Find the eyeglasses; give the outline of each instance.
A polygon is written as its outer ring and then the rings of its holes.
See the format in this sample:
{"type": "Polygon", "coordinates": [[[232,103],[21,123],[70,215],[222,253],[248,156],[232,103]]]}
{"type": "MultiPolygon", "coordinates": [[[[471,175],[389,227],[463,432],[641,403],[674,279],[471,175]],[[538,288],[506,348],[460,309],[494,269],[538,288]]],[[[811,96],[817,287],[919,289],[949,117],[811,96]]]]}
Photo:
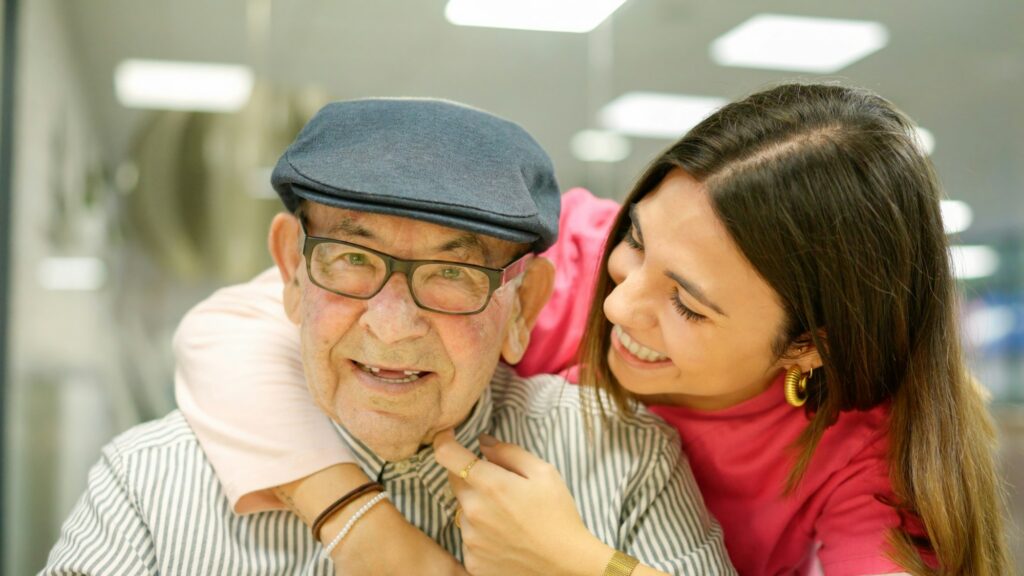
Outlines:
{"type": "Polygon", "coordinates": [[[304,238],[303,249],[308,275],[314,284],[323,289],[339,295],[362,300],[373,298],[396,272],[406,276],[413,300],[421,309],[453,315],[471,315],[481,312],[488,304],[494,291],[523,274],[532,254],[525,254],[501,269],[440,260],[406,260],[350,242],[307,235],[304,219],[299,217],[304,238]]]}

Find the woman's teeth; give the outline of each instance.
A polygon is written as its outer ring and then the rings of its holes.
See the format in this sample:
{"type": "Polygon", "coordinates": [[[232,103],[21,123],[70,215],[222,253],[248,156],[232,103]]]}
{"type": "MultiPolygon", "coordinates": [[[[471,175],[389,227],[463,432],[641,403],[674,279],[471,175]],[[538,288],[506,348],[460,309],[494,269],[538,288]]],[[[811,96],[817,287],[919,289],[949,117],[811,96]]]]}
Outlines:
{"type": "Polygon", "coordinates": [[[613,329],[614,334],[622,345],[632,354],[638,358],[647,362],[661,362],[667,360],[667,356],[644,346],[636,342],[619,326],[615,325],[613,329]]]}

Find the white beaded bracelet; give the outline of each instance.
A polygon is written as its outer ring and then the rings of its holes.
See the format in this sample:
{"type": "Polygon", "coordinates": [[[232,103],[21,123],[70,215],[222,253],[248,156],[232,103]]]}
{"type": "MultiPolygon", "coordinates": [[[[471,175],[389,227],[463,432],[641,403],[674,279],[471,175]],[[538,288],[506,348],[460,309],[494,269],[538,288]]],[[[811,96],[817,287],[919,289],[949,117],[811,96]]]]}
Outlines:
{"type": "Polygon", "coordinates": [[[351,530],[355,523],[372,508],[381,501],[387,497],[387,492],[381,492],[369,501],[364,504],[347,522],[341,530],[327,546],[324,550],[324,555],[329,556],[351,530]]]}

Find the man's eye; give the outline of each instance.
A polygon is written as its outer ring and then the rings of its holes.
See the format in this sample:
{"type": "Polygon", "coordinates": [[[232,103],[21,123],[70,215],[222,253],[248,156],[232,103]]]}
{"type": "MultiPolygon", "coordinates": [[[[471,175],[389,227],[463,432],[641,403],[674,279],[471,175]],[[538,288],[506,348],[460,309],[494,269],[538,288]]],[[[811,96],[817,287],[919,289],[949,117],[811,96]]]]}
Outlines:
{"type": "Polygon", "coordinates": [[[441,269],[440,273],[443,278],[449,280],[456,280],[461,278],[464,272],[459,268],[451,267],[441,269]]]}
{"type": "Polygon", "coordinates": [[[362,266],[367,264],[367,258],[365,254],[355,253],[347,253],[343,254],[341,258],[343,262],[349,265],[356,266],[362,266]]]}

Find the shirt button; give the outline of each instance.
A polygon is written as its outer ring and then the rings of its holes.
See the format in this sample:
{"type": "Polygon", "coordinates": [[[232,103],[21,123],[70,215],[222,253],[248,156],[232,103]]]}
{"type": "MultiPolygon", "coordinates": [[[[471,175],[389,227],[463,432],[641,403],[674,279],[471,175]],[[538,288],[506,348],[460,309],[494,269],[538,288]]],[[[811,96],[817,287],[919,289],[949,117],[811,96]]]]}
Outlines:
{"type": "Polygon", "coordinates": [[[449,485],[444,488],[443,493],[444,498],[449,501],[454,499],[454,494],[452,489],[450,485],[449,485]]]}
{"type": "Polygon", "coordinates": [[[400,474],[404,474],[408,472],[412,466],[410,462],[405,460],[395,463],[394,467],[395,471],[400,474]]]}

